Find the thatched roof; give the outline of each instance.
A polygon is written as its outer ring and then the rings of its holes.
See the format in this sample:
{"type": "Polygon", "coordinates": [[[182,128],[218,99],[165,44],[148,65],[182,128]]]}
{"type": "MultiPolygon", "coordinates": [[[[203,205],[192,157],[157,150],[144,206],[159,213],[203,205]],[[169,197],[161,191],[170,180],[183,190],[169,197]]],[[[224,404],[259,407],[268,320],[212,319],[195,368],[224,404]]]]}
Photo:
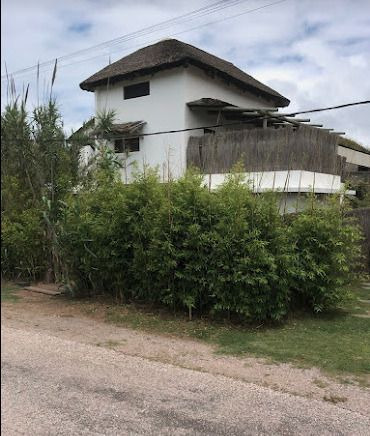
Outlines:
{"type": "Polygon", "coordinates": [[[71,140],[73,140],[83,135],[86,135],[94,129],[95,121],[95,119],[96,118],[92,117],[87,121],[83,122],[82,126],[75,131],[67,138],[67,142],[71,140]]]}
{"type": "Polygon", "coordinates": [[[349,138],[344,138],[342,136],[338,142],[338,145],[358,151],[366,154],[370,154],[370,149],[349,138]]]}
{"type": "Polygon", "coordinates": [[[194,101],[188,102],[187,103],[188,106],[194,108],[215,108],[215,109],[229,106],[235,106],[231,104],[221,100],[212,98],[202,98],[194,101]]]}
{"type": "Polygon", "coordinates": [[[118,134],[131,134],[139,132],[146,123],[144,122],[146,121],[133,121],[135,122],[130,122],[114,124],[112,126],[112,132],[118,134]]]}
{"type": "MultiPolygon", "coordinates": [[[[112,124],[111,129],[111,134],[116,135],[127,135],[136,134],[140,132],[146,123],[145,121],[131,121],[133,122],[118,123],[112,124]]],[[[70,140],[78,137],[78,135],[85,135],[85,138],[94,139],[97,134],[103,133],[96,129],[95,124],[95,119],[93,116],[89,121],[85,122],[81,127],[68,138],[70,140]]]]}
{"type": "Polygon", "coordinates": [[[108,82],[112,84],[125,79],[131,79],[138,76],[154,73],[164,69],[168,69],[180,66],[193,65],[218,76],[228,82],[232,83],[241,89],[271,100],[276,106],[287,106],[290,101],[276,91],[258,81],[238,68],[233,64],[197,48],[193,46],[174,39],[167,39],[138,50],[131,54],[109,65],[82,82],[79,86],[84,90],[93,91],[96,87],[107,84],[108,82]]]}

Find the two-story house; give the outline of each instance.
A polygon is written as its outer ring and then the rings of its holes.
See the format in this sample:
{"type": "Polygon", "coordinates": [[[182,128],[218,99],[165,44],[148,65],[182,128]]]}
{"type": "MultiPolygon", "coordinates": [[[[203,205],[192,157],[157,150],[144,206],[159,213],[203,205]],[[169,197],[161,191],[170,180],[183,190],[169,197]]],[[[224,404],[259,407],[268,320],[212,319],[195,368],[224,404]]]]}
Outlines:
{"type": "MultiPolygon", "coordinates": [[[[351,151],[338,146],[339,132],[333,132],[329,129],[320,129],[321,125],[306,124],[311,120],[281,116],[277,109],[290,105],[288,99],[241,70],[231,63],[190,45],[174,39],[167,39],[139,50],[107,66],[81,83],[80,88],[95,93],[95,113],[113,110],[116,115],[113,138],[111,144],[119,155],[127,156],[123,179],[130,180],[132,168],[131,163],[135,161],[140,168],[145,164],[158,169],[162,179],[181,176],[189,165],[195,165],[201,167],[210,185],[218,185],[237,160],[244,160],[248,178],[253,181],[255,190],[274,189],[288,191],[294,202],[294,194],[311,190],[321,194],[328,194],[340,190],[342,185],[341,173],[344,163],[351,163],[351,151]]],[[[364,166],[370,167],[370,155],[364,152],[360,158],[364,166]]]]}
{"type": "MultiPolygon", "coordinates": [[[[106,67],[81,83],[80,87],[85,90],[94,92],[96,114],[105,110],[114,110],[117,116],[117,124],[136,123],[138,135],[179,130],[185,130],[177,133],[155,134],[148,136],[138,136],[136,143],[131,140],[132,153],[130,159],[136,160],[140,165],[144,162],[151,166],[165,167],[169,164],[174,177],[181,175],[186,167],[186,149],[189,137],[193,135],[204,135],[204,129],[185,131],[190,128],[212,125],[225,121],[222,117],[202,111],[193,111],[187,103],[206,97],[224,101],[237,106],[255,108],[278,107],[287,106],[290,101],[277,92],[245,73],[230,63],[197,48],[174,39],[169,39],[141,49],[106,67]]],[[[126,132],[123,126],[117,126],[122,135],[126,132]]],[[[127,133],[133,134],[133,130],[128,129],[127,133]]],[[[121,147],[117,141],[116,148],[121,147]]]]}

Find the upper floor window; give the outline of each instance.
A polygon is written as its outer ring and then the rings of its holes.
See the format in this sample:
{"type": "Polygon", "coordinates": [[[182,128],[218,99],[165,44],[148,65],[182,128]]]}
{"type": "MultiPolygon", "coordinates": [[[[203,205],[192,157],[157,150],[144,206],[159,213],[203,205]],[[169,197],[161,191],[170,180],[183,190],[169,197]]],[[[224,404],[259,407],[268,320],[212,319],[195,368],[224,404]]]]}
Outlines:
{"type": "Polygon", "coordinates": [[[150,94],[150,89],[149,82],[142,82],[133,85],[129,85],[124,87],[124,99],[130,99],[148,95],[150,94]]]}

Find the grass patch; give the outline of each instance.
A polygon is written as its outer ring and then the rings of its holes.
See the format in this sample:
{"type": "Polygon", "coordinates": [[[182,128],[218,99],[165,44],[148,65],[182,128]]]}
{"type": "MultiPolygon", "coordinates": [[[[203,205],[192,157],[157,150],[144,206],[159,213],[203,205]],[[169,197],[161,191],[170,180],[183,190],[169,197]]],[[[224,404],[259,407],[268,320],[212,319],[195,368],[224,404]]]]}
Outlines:
{"type": "Polygon", "coordinates": [[[358,374],[370,373],[370,319],[358,318],[351,315],[338,314],[330,317],[309,317],[291,321],[279,328],[271,328],[258,331],[227,331],[218,336],[219,351],[223,353],[238,354],[249,354],[266,357],[279,362],[290,362],[299,366],[315,366],[331,372],[348,372],[358,374]]]}
{"type": "Polygon", "coordinates": [[[331,395],[327,396],[325,396],[323,397],[324,401],[330,402],[334,404],[340,403],[342,402],[346,402],[348,399],[346,397],[342,397],[331,395]]]}
{"type": "MultiPolygon", "coordinates": [[[[266,358],[274,362],[288,362],[300,367],[318,367],[329,373],[338,374],[352,373],[360,377],[370,373],[370,318],[360,318],[353,315],[368,308],[359,304],[357,298],[348,302],[348,306],[330,314],[313,316],[304,315],[288,321],[283,325],[272,327],[235,326],[225,323],[221,324],[207,320],[195,320],[190,322],[180,315],[170,315],[166,312],[155,312],[132,305],[122,306],[110,306],[106,314],[106,321],[128,327],[161,334],[199,339],[217,345],[217,353],[237,355],[250,355],[266,358]]],[[[366,291],[359,289],[355,291],[362,298],[366,297],[366,291]]]]}
{"type": "Polygon", "coordinates": [[[1,302],[17,302],[20,298],[20,297],[16,295],[17,290],[19,290],[19,288],[17,285],[8,283],[1,283],[1,302]]]}
{"type": "Polygon", "coordinates": [[[204,320],[198,320],[188,321],[182,316],[177,314],[172,316],[161,312],[157,313],[149,312],[133,305],[127,306],[113,306],[108,309],[106,316],[107,321],[115,324],[122,325],[135,329],[143,330],[149,332],[154,332],[165,335],[174,335],[180,337],[187,337],[209,341],[213,341],[214,337],[222,331],[222,327],[204,320]]]}
{"type": "Polygon", "coordinates": [[[108,348],[113,349],[118,346],[122,345],[123,340],[118,341],[116,340],[108,340],[104,342],[98,342],[96,345],[100,347],[104,347],[108,348]]]}
{"type": "Polygon", "coordinates": [[[317,386],[321,388],[326,388],[328,385],[329,384],[324,381],[320,379],[317,379],[317,378],[313,380],[313,383],[317,386]]]}

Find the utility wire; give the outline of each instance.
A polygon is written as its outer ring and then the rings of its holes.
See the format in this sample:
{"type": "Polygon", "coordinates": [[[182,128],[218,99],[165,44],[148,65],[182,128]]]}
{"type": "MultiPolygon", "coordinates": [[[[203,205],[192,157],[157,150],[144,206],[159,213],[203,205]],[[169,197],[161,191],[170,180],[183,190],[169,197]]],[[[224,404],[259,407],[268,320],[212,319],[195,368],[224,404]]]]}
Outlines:
{"type": "Polygon", "coordinates": [[[162,131],[143,133],[131,134],[133,135],[117,136],[115,135],[110,138],[113,139],[126,139],[139,136],[141,137],[168,134],[178,133],[190,131],[201,130],[226,126],[241,125],[252,123],[258,120],[271,119],[276,119],[282,117],[288,117],[301,114],[319,112],[344,108],[359,105],[370,104],[370,99],[365,101],[353,102],[340,105],[323,108],[313,109],[302,111],[298,111],[293,113],[287,114],[283,113],[269,114],[268,113],[258,116],[252,118],[247,120],[241,120],[236,122],[230,123],[220,123],[216,124],[189,128],[172,130],[162,131]]]}
{"type": "MultiPolygon", "coordinates": [[[[287,1],[288,0],[278,0],[277,2],[271,3],[252,9],[247,10],[237,14],[217,20],[199,25],[195,27],[174,33],[168,35],[168,37],[172,37],[176,36],[192,31],[198,30],[204,27],[226,21],[227,20],[239,17],[240,16],[260,10],[273,5],[287,1]]],[[[105,54],[99,55],[82,60],[59,66],[59,68],[67,67],[73,65],[82,63],[101,58],[101,57],[107,55],[105,54]]],[[[143,44],[136,44],[125,48],[126,50],[134,48],[139,48],[143,46],[143,44]]],[[[154,40],[151,40],[145,43],[147,44],[152,44],[158,42],[158,39],[154,40]]],[[[120,49],[116,49],[110,52],[110,54],[115,53],[122,50],[120,49]]]]}
{"type": "Polygon", "coordinates": [[[291,114],[283,114],[281,115],[288,116],[294,116],[300,114],[312,113],[317,112],[332,110],[348,107],[353,106],[361,105],[370,103],[370,100],[365,100],[365,101],[343,104],[341,105],[328,107],[304,111],[289,113],[291,114]]]}
{"type": "MultiPolygon", "coordinates": [[[[286,1],[288,0],[279,0],[274,2],[266,4],[262,6],[244,11],[233,15],[209,22],[207,22],[197,26],[167,35],[169,37],[175,36],[202,28],[211,25],[215,24],[264,9],[286,1]]],[[[55,60],[51,60],[41,64],[26,68],[22,70],[18,70],[12,73],[9,73],[9,76],[28,74],[41,67],[47,67],[44,71],[51,67],[55,62],[55,60]]],[[[100,58],[107,55],[108,53],[104,53],[102,54],[66,64],[59,64],[59,68],[61,68],[100,58]]],[[[229,3],[222,8],[215,9],[217,11],[249,0],[239,0],[229,5],[229,3]]],[[[58,58],[58,62],[68,59],[72,56],[76,56],[78,52],[72,53],[74,54],[63,56],[58,58]]],[[[133,36],[129,33],[127,41],[143,35],[133,36]]],[[[126,47],[126,49],[136,47],[140,47],[144,44],[137,44],[130,47],[126,47]]],[[[113,40],[106,43],[102,43],[101,45],[113,42],[113,45],[117,45],[116,40],[113,40]]],[[[146,42],[146,44],[156,43],[159,39],[146,42]]],[[[109,52],[109,54],[123,50],[121,49],[117,49],[109,52]]],[[[84,50],[92,50],[100,46],[95,46],[84,50]]],[[[1,76],[1,80],[7,79],[7,75],[1,76]]],[[[215,12],[211,11],[206,14],[202,14],[201,16],[208,15],[215,12]]],[[[155,33],[155,30],[148,33],[147,34],[155,33]]],[[[118,42],[120,43],[126,42],[126,40],[118,42]]],[[[196,16],[195,18],[200,18],[196,16]]]]}
{"type": "MultiPolygon", "coordinates": [[[[92,46],[88,48],[79,50],[75,52],[62,56],[57,59],[60,61],[65,61],[75,57],[83,55],[89,52],[108,48],[136,38],[154,33],[160,30],[164,30],[174,25],[179,25],[202,17],[239,4],[250,0],[221,0],[204,7],[195,10],[179,16],[124,35],[120,37],[92,46]]],[[[56,59],[52,59],[27,68],[21,69],[9,74],[13,76],[31,72],[36,69],[52,66],[56,59]]],[[[2,81],[7,75],[2,75],[2,81]]],[[[107,54],[105,53],[99,56],[104,56],[107,54]]]]}

